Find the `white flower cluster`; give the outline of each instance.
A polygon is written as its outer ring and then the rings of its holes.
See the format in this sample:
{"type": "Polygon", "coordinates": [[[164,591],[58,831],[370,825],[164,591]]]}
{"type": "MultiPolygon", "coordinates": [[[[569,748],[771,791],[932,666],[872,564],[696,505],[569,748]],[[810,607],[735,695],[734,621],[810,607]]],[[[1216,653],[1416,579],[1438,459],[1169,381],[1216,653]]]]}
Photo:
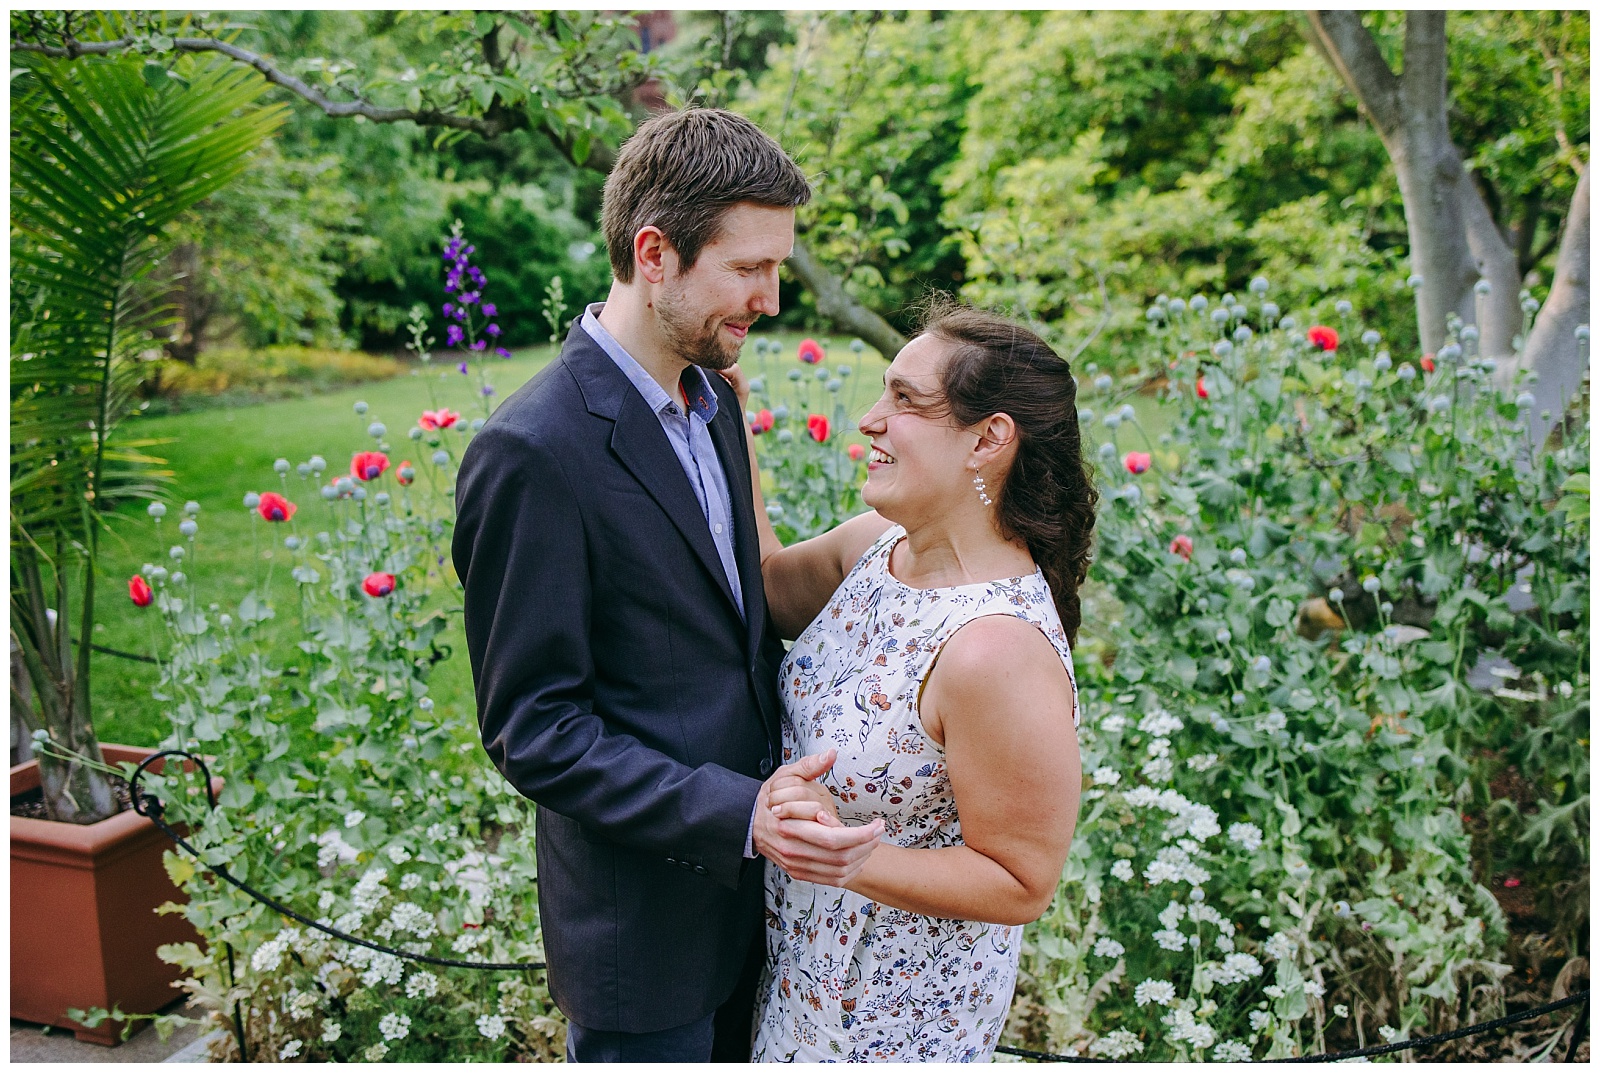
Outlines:
{"type": "Polygon", "coordinates": [[[1259,961],[1252,955],[1240,952],[1228,954],[1220,965],[1210,969],[1210,977],[1214,982],[1224,985],[1237,984],[1262,975],[1264,970],[1259,961]]]}
{"type": "Polygon", "coordinates": [[[1125,881],[1132,879],[1134,874],[1132,862],[1128,859],[1118,858],[1110,868],[1110,874],[1118,880],[1125,881]]]}
{"type": "Polygon", "coordinates": [[[468,931],[457,937],[451,947],[452,951],[458,953],[468,953],[478,945],[480,937],[477,933],[468,931]]]}
{"type": "Polygon", "coordinates": [[[1219,761],[1219,755],[1212,753],[1191,755],[1186,761],[1187,765],[1195,772],[1203,772],[1215,766],[1219,761]]]}
{"type": "Polygon", "coordinates": [[[1270,1014],[1264,1011],[1256,1010],[1249,1013],[1249,1022],[1253,1032],[1260,1033],[1270,1024],[1272,1019],[1270,1014]]]}
{"type": "Polygon", "coordinates": [[[364,947],[352,947],[347,958],[354,967],[366,970],[361,973],[361,981],[370,988],[380,982],[396,985],[400,983],[404,973],[404,961],[393,955],[371,950],[364,947]]]}
{"type": "Polygon", "coordinates": [[[318,1000],[316,994],[291,989],[284,1002],[285,1011],[292,1020],[298,1021],[306,1019],[317,1006],[318,1000]]]}
{"type": "Polygon", "coordinates": [[[388,1053],[389,1049],[386,1043],[379,1042],[372,1045],[366,1049],[363,1055],[363,1059],[368,1062],[380,1062],[388,1053]]]}
{"type": "Polygon", "coordinates": [[[425,970],[418,970],[407,979],[405,993],[408,998],[430,998],[437,994],[439,984],[438,977],[434,974],[425,970]]]}
{"type": "Polygon", "coordinates": [[[251,960],[251,969],[258,973],[268,973],[277,969],[289,945],[289,937],[281,932],[259,946],[253,954],[251,960]]]}
{"type": "Polygon", "coordinates": [[[1111,787],[1116,785],[1121,779],[1120,773],[1111,767],[1102,766],[1092,772],[1091,777],[1095,786],[1111,787]]]}
{"type": "Polygon", "coordinates": [[[437,925],[433,916],[419,906],[409,902],[400,902],[392,910],[388,921],[394,930],[413,935],[420,939],[425,939],[437,934],[437,925]]]}
{"type": "Polygon", "coordinates": [[[491,1040],[498,1039],[505,1033],[505,1023],[503,1018],[497,1015],[485,1014],[476,1019],[476,1025],[481,1035],[491,1040]]]}
{"type": "Polygon", "coordinates": [[[355,907],[363,913],[371,913],[389,893],[383,886],[388,874],[384,869],[375,868],[369,870],[361,879],[352,891],[351,900],[355,907]]]}
{"type": "Polygon", "coordinates": [[[1173,1010],[1162,1018],[1163,1023],[1169,1026],[1168,1040],[1173,1043],[1190,1043],[1197,1049],[1206,1049],[1216,1042],[1216,1031],[1208,1024],[1196,1021],[1193,1012],[1187,1009],[1179,1008],[1173,1010]]]}
{"type": "Polygon", "coordinates": [[[488,906],[491,893],[491,869],[505,860],[501,857],[484,854],[475,850],[467,852],[459,861],[446,862],[445,868],[466,893],[470,905],[478,907],[488,906]]]}
{"type": "Polygon", "coordinates": [[[399,843],[392,843],[383,851],[395,865],[403,864],[412,859],[412,855],[406,847],[399,843]]]}
{"type": "Polygon", "coordinates": [[[303,1044],[301,1040],[297,1039],[293,1039],[284,1044],[278,1053],[278,1057],[280,1061],[287,1061],[298,1055],[302,1048],[303,1044]]]}
{"type": "Polygon", "coordinates": [[[1237,822],[1230,825],[1228,829],[1228,836],[1229,840],[1238,844],[1248,852],[1253,852],[1261,847],[1264,840],[1263,831],[1253,823],[1245,822],[1237,822]]]}
{"type": "Polygon", "coordinates": [[[1198,887],[1210,879],[1210,873],[1193,862],[1189,852],[1181,846],[1166,846],[1159,851],[1155,860],[1145,868],[1144,875],[1147,881],[1153,884],[1169,882],[1186,882],[1198,887]]]}
{"type": "Polygon", "coordinates": [[[456,829],[453,825],[441,822],[430,825],[425,832],[427,838],[434,842],[443,844],[453,842],[456,837],[456,829]]]}
{"type": "Polygon", "coordinates": [[[1326,994],[1326,989],[1324,985],[1316,981],[1304,981],[1303,988],[1307,995],[1311,997],[1320,998],[1326,994]]]}
{"type": "Polygon", "coordinates": [[[410,1018],[406,1015],[390,1012],[380,1019],[379,1030],[386,1041],[397,1041],[405,1038],[409,1035],[410,1023],[410,1018]]]}
{"type": "Polygon", "coordinates": [[[1098,1038],[1090,1045],[1089,1052],[1091,1056],[1102,1057],[1115,1060],[1124,1058],[1144,1051],[1144,1044],[1132,1032],[1125,1030],[1117,1030],[1098,1038]]]}
{"type": "Polygon", "coordinates": [[[1182,720],[1162,709],[1158,709],[1142,717],[1138,726],[1139,730],[1157,737],[1167,737],[1184,727],[1182,720]]]}
{"type": "MultiPolygon", "coordinates": [[[[1143,764],[1140,769],[1140,773],[1151,782],[1163,782],[1170,781],[1174,770],[1171,758],[1163,755],[1154,757],[1143,764]]],[[[1164,743],[1167,739],[1156,739],[1164,743]]]]}
{"type": "Polygon", "coordinates": [[[1121,957],[1125,952],[1125,948],[1120,942],[1108,937],[1101,937],[1096,943],[1093,949],[1094,956],[1113,958],[1121,957]]]}
{"type": "Polygon", "coordinates": [[[1126,718],[1119,714],[1112,714],[1101,720],[1100,728],[1104,733],[1115,734],[1125,729],[1127,722],[1126,718]]]}
{"type": "Polygon", "coordinates": [[[336,863],[354,863],[358,857],[358,851],[347,843],[340,832],[335,829],[329,829],[317,837],[316,841],[319,847],[318,856],[318,868],[326,868],[336,863]]]}
{"type": "Polygon", "coordinates": [[[1142,1007],[1153,1002],[1159,1005],[1169,1005],[1176,997],[1176,987],[1169,981],[1163,980],[1147,979],[1136,986],[1134,994],[1136,1005],[1142,1007]]]}
{"type": "Polygon", "coordinates": [[[1282,932],[1276,932],[1263,944],[1263,952],[1270,958],[1277,960],[1292,960],[1297,949],[1297,944],[1288,936],[1282,932]]]}
{"type": "Polygon", "coordinates": [[[339,1022],[333,1021],[325,1021],[321,1037],[322,1042],[332,1043],[337,1041],[342,1036],[342,1026],[339,1022]]]}
{"type": "Polygon", "coordinates": [[[1153,933],[1153,937],[1162,949],[1175,952],[1181,951],[1186,947],[1188,940],[1182,932],[1175,929],[1162,929],[1153,933]]]}
{"type": "Polygon", "coordinates": [[[1217,1044],[1212,1053],[1211,1057],[1213,1062],[1248,1062],[1252,1060],[1251,1048],[1242,1042],[1234,1040],[1228,1040],[1217,1044]]]}

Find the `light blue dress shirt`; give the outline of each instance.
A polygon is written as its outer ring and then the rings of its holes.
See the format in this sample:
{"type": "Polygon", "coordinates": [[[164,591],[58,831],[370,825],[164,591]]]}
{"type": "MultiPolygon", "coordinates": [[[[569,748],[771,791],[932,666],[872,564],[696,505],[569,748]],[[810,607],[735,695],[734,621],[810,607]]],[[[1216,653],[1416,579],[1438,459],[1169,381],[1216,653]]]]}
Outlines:
{"type": "Polygon", "coordinates": [[[597,320],[604,303],[588,305],[581,321],[582,327],[618,366],[657,417],[681,465],[705,518],[742,621],[745,617],[740,580],[734,553],[732,508],[727,479],[710,436],[709,425],[718,410],[718,400],[704,370],[695,365],[688,366],[693,375],[688,392],[690,406],[686,412],[682,397],[672,398],[597,320]]]}

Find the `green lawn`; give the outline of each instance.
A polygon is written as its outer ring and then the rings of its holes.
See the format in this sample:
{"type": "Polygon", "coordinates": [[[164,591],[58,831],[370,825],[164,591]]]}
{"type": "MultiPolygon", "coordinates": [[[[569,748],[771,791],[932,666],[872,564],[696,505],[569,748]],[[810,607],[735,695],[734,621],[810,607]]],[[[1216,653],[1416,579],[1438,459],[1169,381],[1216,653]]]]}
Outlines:
{"type": "MultiPolygon", "coordinates": [[[[140,507],[126,507],[103,542],[95,640],[100,645],[134,654],[156,654],[165,640],[155,608],[136,609],[126,595],[126,581],[148,561],[173,567],[165,549],[181,541],[176,529],[185,500],[200,503],[195,553],[182,564],[204,599],[230,611],[259,579],[271,576],[280,614],[265,626],[264,640],[279,653],[290,651],[297,628],[282,532],[262,522],[241,505],[245,493],[283,490],[272,463],[284,457],[293,465],[320,453],[329,463],[329,475],[347,472],[351,453],[374,446],[365,429],[374,419],[387,425],[392,460],[417,462],[419,490],[431,466],[405,434],[422,410],[445,405],[470,418],[483,415],[475,377],[461,377],[452,363],[437,361],[425,372],[339,390],[320,396],[157,417],[141,416],[127,425],[127,435],[171,440],[151,452],[167,460],[175,476],[159,544],[153,523],[140,507]],[[359,418],[352,409],[358,400],[368,403],[368,414],[359,418]]],[[[154,665],[97,653],[92,686],[98,733],[104,741],[154,745],[167,730],[159,702],[150,697],[159,673],[154,665]]],[[[440,641],[456,654],[435,667],[431,693],[440,709],[468,723],[475,718],[468,662],[458,620],[440,641]]],[[[832,362],[856,366],[846,394],[849,413],[858,418],[876,397],[885,363],[871,350],[857,357],[848,348],[849,339],[821,337],[832,362]]],[[[553,348],[540,346],[489,367],[499,402],[555,357],[553,348]]],[[[755,358],[753,340],[745,346],[746,367],[772,384],[782,382],[787,369],[801,367],[809,379],[815,371],[794,360],[800,333],[767,334],[783,346],[779,355],[755,358]]],[[[325,527],[319,480],[304,481],[290,470],[287,496],[298,505],[302,533],[325,527]]],[[[807,379],[796,389],[821,401],[823,388],[807,379]]]]}

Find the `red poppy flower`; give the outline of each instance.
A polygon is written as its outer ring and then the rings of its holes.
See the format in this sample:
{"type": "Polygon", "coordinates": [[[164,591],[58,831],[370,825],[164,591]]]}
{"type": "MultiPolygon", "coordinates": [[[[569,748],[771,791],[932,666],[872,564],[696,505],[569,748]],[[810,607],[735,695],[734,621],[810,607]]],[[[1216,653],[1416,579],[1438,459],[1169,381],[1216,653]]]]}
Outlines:
{"type": "Polygon", "coordinates": [[[272,492],[262,493],[257,509],[262,518],[269,522],[281,522],[289,520],[297,510],[297,506],[278,493],[272,492]]]}
{"type": "Polygon", "coordinates": [[[826,442],[829,436],[830,427],[827,416],[818,414],[809,414],[807,420],[808,433],[818,443],[826,442]]]}
{"type": "Polygon", "coordinates": [[[1421,358],[1420,364],[1424,372],[1432,374],[1435,370],[1434,354],[1428,353],[1421,358]]]}
{"type": "Polygon", "coordinates": [[[141,575],[134,575],[129,582],[129,594],[132,601],[137,607],[147,607],[153,600],[153,591],[141,575]]]}
{"type": "Polygon", "coordinates": [[[825,356],[821,345],[813,339],[808,338],[799,343],[798,354],[799,360],[804,363],[813,365],[822,362],[825,356]]]}
{"type": "Polygon", "coordinates": [[[1137,475],[1146,472],[1150,467],[1152,459],[1149,453],[1129,451],[1125,456],[1123,462],[1126,469],[1131,473],[1137,475]]]}
{"type": "Polygon", "coordinates": [[[860,462],[866,455],[866,450],[864,446],[860,444],[850,444],[847,450],[849,457],[854,461],[860,462]]]}
{"type": "Polygon", "coordinates": [[[1186,562],[1191,559],[1193,551],[1193,541],[1188,535],[1180,534],[1174,538],[1169,547],[1169,552],[1181,556],[1186,562]]]}
{"type": "Polygon", "coordinates": [[[1504,881],[1504,886],[1508,888],[1515,888],[1520,886],[1521,880],[1512,876],[1504,881]]]}
{"type": "Polygon", "coordinates": [[[771,410],[762,408],[751,422],[752,432],[758,435],[771,430],[774,426],[775,419],[771,410]]]}
{"type": "Polygon", "coordinates": [[[442,408],[435,411],[424,411],[418,421],[419,426],[426,431],[432,431],[449,428],[455,425],[459,418],[459,414],[446,408],[442,408]]]}
{"type": "Polygon", "coordinates": [[[410,462],[406,461],[400,464],[397,470],[397,480],[402,486],[406,486],[414,482],[415,476],[415,472],[410,462]]]}
{"type": "Polygon", "coordinates": [[[1209,395],[1205,385],[1203,375],[1197,377],[1195,384],[1196,393],[1198,398],[1203,399],[1207,399],[1209,395]]]}
{"type": "Polygon", "coordinates": [[[359,452],[353,456],[351,466],[351,475],[362,481],[369,481],[375,479],[385,472],[389,465],[389,461],[386,455],[380,452],[359,452]]]}
{"type": "Polygon", "coordinates": [[[1307,331],[1307,338],[1312,344],[1322,351],[1329,352],[1336,350],[1339,344],[1339,338],[1336,331],[1332,328],[1320,325],[1314,325],[1307,331]]]}
{"type": "Polygon", "coordinates": [[[385,597],[394,591],[396,579],[392,573],[375,572],[370,574],[363,580],[362,587],[368,595],[377,598],[385,597]]]}

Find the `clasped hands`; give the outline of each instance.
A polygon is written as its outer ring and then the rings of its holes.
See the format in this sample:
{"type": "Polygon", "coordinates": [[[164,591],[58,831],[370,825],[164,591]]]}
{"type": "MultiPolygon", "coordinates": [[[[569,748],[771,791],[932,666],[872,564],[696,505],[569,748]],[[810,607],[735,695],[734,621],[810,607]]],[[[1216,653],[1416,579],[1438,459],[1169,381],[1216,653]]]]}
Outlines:
{"type": "Polygon", "coordinates": [[[791,878],[831,886],[844,886],[861,870],[885,829],[881,817],[859,827],[847,826],[839,819],[832,794],[815,780],[832,767],[838,753],[832,749],[822,754],[804,757],[795,763],[779,767],[763,785],[758,795],[753,834],[754,849],[783,869],[791,878]]]}

